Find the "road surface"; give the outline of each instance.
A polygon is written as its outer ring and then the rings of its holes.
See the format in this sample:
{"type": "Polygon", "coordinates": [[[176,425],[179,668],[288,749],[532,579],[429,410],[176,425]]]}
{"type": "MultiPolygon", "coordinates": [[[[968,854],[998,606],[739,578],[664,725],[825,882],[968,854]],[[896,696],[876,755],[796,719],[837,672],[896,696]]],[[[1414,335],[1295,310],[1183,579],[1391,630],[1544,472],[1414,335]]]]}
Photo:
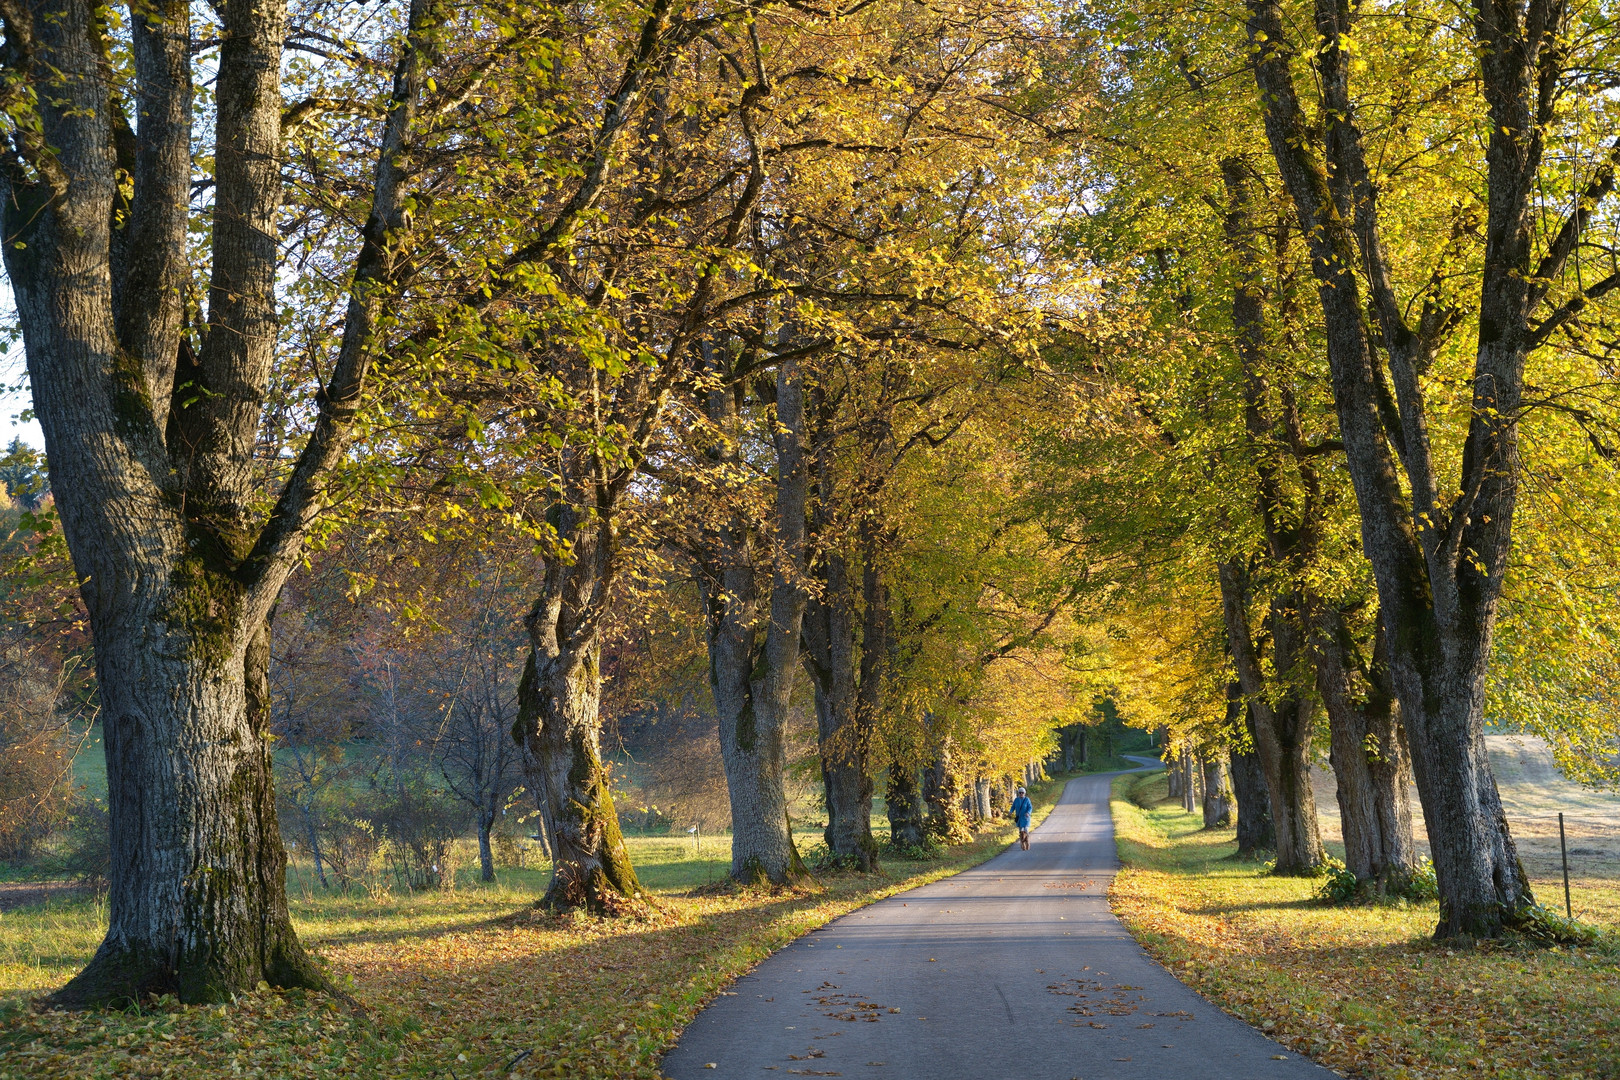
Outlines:
{"type": "Polygon", "coordinates": [[[1110,911],[1105,892],[1117,865],[1108,802],[1111,775],[1071,779],[1058,805],[1033,835],[1031,851],[1011,849],[979,867],[853,912],[774,954],[697,1017],[662,1064],[673,1080],[810,1076],[907,1080],[1325,1080],[1333,1075],[1208,1003],[1147,957],[1110,911]]]}

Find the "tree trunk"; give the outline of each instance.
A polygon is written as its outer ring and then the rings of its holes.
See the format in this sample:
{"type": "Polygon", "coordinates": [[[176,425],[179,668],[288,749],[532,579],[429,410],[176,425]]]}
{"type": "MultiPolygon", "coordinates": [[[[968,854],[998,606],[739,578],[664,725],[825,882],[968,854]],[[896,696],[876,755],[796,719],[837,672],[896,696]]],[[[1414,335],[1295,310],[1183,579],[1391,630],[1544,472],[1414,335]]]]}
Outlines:
{"type": "Polygon", "coordinates": [[[496,880],[496,875],[491,840],[491,835],[494,819],[493,813],[480,812],[477,825],[480,862],[480,880],[490,884],[496,880]]]}
{"type": "Polygon", "coordinates": [[[924,773],[924,796],[928,811],[926,825],[930,834],[947,844],[959,843],[971,838],[972,830],[964,815],[960,782],[953,767],[951,750],[948,740],[935,761],[924,773]]]}
{"type": "MultiPolygon", "coordinates": [[[[1257,753],[1233,750],[1230,756],[1233,787],[1238,816],[1237,825],[1238,857],[1251,858],[1261,851],[1274,851],[1276,842],[1268,791],[1263,771],[1257,753]]],[[[1228,728],[1234,728],[1238,717],[1243,717],[1251,746],[1255,744],[1253,713],[1243,702],[1241,687],[1234,683],[1228,686],[1228,728]]]]}
{"type": "MultiPolygon", "coordinates": [[[[214,83],[207,314],[199,341],[182,334],[179,289],[192,273],[188,221],[194,189],[189,7],[167,0],[132,11],[127,30],[134,84],[110,85],[105,12],[77,0],[49,0],[7,10],[8,78],[37,112],[13,116],[22,132],[0,177],[6,269],[24,339],[35,409],[45,436],[53,490],[95,641],[109,790],[111,860],[108,933],[89,965],[52,999],[67,1007],[129,1002],[149,993],[175,993],[184,1002],[218,1001],[260,983],[321,988],[326,982],[299,946],[287,914],[283,850],[270,783],[267,617],[324,497],[324,484],[343,449],[369,362],[366,350],[337,363],[313,414],[314,426],[267,519],[259,511],[264,473],[255,451],[276,349],[277,220],[281,204],[281,61],[287,14],[282,0],[222,7],[214,83]]],[[[380,231],[397,225],[383,182],[400,144],[383,136],[371,210],[380,231]]],[[[389,129],[408,127],[420,83],[404,75],[395,79],[389,129]]],[[[356,289],[376,284],[389,262],[356,261],[356,289]]]]}
{"type": "Polygon", "coordinates": [[[815,703],[828,821],[825,831],[825,844],[836,858],[848,860],[865,872],[876,866],[876,845],[869,828],[874,785],[868,771],[870,733],[857,700],[853,598],[846,560],[837,551],[824,554],[821,564],[822,595],[809,600],[804,621],[805,661],[815,687],[815,703]]]}
{"type": "Polygon", "coordinates": [[[1179,755],[1179,767],[1182,774],[1182,803],[1184,811],[1191,813],[1196,811],[1199,799],[1198,786],[1198,775],[1195,756],[1190,748],[1183,747],[1179,755]]]}
{"type": "Polygon", "coordinates": [[[1181,801],[1184,783],[1184,773],[1181,767],[1181,758],[1179,750],[1176,758],[1168,763],[1167,774],[1167,797],[1181,801]]]}
{"type": "Polygon", "coordinates": [[[524,737],[526,775],[536,795],[552,851],[553,878],[540,904],[555,911],[579,908],[612,914],[643,894],[623,840],[599,746],[600,680],[596,650],[593,644],[580,653],[561,651],[548,655],[532,650],[519,687],[519,725],[524,737]]]}
{"type": "Polygon", "coordinates": [[[1201,758],[1203,789],[1203,821],[1206,829],[1231,827],[1232,822],[1232,793],[1224,757],[1215,752],[1201,758]]]}
{"type": "Polygon", "coordinates": [[[325,872],[319,837],[318,823],[316,813],[313,807],[305,808],[303,815],[305,819],[308,842],[310,846],[315,871],[319,882],[323,889],[329,887],[325,872]]]}
{"type": "MultiPolygon", "coordinates": [[[[1317,684],[1328,714],[1331,743],[1330,757],[1337,783],[1347,867],[1372,892],[1380,894],[1405,887],[1417,865],[1407,788],[1410,776],[1405,735],[1397,718],[1395,702],[1381,674],[1385,668],[1380,655],[1359,671],[1353,660],[1353,644],[1340,612],[1324,608],[1316,621],[1317,684]]],[[[1380,633],[1376,653],[1382,653],[1380,633]]]]}
{"type": "MultiPolygon", "coordinates": [[[[716,558],[705,594],[709,623],[710,681],[715,703],[732,820],[732,878],[739,882],[781,884],[805,871],[790,831],[785,786],[785,729],[794,678],[800,663],[800,641],[806,601],[802,586],[807,482],[804,459],[802,387],[797,363],[780,364],[777,376],[775,553],[767,628],[759,632],[757,574],[748,523],[734,516],[710,545],[716,558]],[[755,678],[762,662],[764,678],[755,678]]],[[[710,391],[709,416],[726,433],[735,428],[735,399],[729,384],[710,391]]],[[[726,439],[716,453],[729,462],[736,457],[736,440],[726,439]]]]}
{"type": "Polygon", "coordinates": [[[888,774],[887,806],[892,842],[895,846],[916,848],[923,846],[927,836],[923,795],[918,769],[895,760],[890,766],[888,774]]]}
{"type": "Polygon", "coordinates": [[[989,778],[982,776],[976,779],[974,786],[974,814],[977,821],[986,822],[992,821],[994,816],[991,798],[991,782],[989,778]]]}
{"type": "MultiPolygon", "coordinates": [[[[1248,589],[1245,571],[1235,560],[1220,565],[1223,612],[1231,656],[1254,720],[1254,737],[1270,800],[1273,825],[1276,833],[1277,873],[1305,873],[1314,870],[1324,859],[1309,769],[1313,719],[1311,702],[1285,684],[1276,700],[1269,699],[1267,682],[1254,649],[1248,617],[1248,589]]],[[[1300,654],[1296,605],[1281,597],[1270,604],[1270,624],[1274,672],[1291,673],[1300,654]]]]}
{"type": "Polygon", "coordinates": [[[277,822],[269,751],[268,626],[253,635],[245,653],[203,659],[161,615],[139,628],[98,625],[96,658],[107,762],[112,857],[108,891],[109,927],[91,963],[52,999],[68,1006],[139,1000],[147,994],[174,993],[186,1002],[219,1001],[262,980],[277,986],[323,987],[324,981],[297,941],[288,912],[285,891],[286,859],[277,822]]]}
{"type": "Polygon", "coordinates": [[[549,837],[546,830],[543,817],[536,817],[535,822],[535,830],[534,837],[544,860],[548,862],[553,862],[553,852],[549,837]]]}
{"type": "Polygon", "coordinates": [[[1483,10],[1475,20],[1483,99],[1488,106],[1487,211],[1473,399],[1459,475],[1443,479],[1436,466],[1421,375],[1437,348],[1433,328],[1408,326],[1384,259],[1377,191],[1366,166],[1350,91],[1342,12],[1319,4],[1317,30],[1327,41],[1311,49],[1328,122],[1323,142],[1299,101],[1287,34],[1278,0],[1249,0],[1249,31],[1269,144],[1310,248],[1323,316],[1336,408],[1361,519],[1363,549],[1374,570],[1390,655],[1390,669],[1426,818],[1442,900],[1436,937],[1494,937],[1535,904],[1511,835],[1485,750],[1483,704],[1493,626],[1507,563],[1519,476],[1517,429],[1525,360],[1533,335],[1528,320],[1572,253],[1586,203],[1554,233],[1561,242],[1540,253],[1532,194],[1539,190],[1543,124],[1535,119],[1561,84],[1561,19],[1542,17],[1535,41],[1520,9],[1483,10]],[[1371,308],[1389,360],[1387,382],[1365,319],[1371,308]],[[1365,272],[1370,294],[1364,299],[1357,270],[1365,272]]]}

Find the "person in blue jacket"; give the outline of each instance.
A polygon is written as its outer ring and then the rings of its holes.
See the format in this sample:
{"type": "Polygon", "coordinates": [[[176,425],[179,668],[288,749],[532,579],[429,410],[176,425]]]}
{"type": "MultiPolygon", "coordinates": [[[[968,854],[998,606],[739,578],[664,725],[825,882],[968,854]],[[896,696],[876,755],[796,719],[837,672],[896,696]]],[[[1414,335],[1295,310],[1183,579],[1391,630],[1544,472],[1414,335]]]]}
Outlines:
{"type": "Polygon", "coordinates": [[[1023,787],[1018,787],[1016,797],[1011,805],[1011,811],[1018,829],[1020,842],[1022,850],[1028,850],[1030,846],[1029,839],[1029,830],[1033,806],[1023,787]]]}

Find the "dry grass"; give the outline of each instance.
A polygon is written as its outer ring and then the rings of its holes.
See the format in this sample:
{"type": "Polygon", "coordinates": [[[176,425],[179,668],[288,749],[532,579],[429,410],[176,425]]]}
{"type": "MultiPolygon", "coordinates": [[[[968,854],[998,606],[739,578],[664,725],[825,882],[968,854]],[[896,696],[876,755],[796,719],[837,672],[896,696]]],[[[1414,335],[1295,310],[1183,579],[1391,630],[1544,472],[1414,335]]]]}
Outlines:
{"type": "MultiPolygon", "coordinates": [[[[1111,890],[1114,909],[1155,957],[1212,1000],[1323,1064],[1347,1074],[1387,1080],[1471,1076],[1510,1080],[1598,1080],[1620,1075],[1620,968],[1614,955],[1513,945],[1461,949],[1438,946],[1428,939],[1439,915],[1435,904],[1349,908],[1324,906],[1314,901],[1315,880],[1270,876],[1255,864],[1235,861],[1232,831],[1202,831],[1201,820],[1165,800],[1163,775],[1116,780],[1113,808],[1121,856],[1126,865],[1111,890]]],[[[1620,904],[1620,890],[1607,880],[1582,883],[1585,911],[1608,912],[1620,904]]],[[[1552,899],[1548,882],[1539,882],[1544,899],[1552,899]]]]}

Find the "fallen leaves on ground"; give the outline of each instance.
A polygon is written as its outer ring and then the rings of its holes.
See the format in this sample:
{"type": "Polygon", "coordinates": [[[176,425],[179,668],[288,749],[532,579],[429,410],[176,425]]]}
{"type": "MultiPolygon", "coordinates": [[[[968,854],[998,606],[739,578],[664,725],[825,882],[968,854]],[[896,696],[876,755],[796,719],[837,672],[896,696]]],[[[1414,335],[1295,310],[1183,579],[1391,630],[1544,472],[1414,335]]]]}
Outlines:
{"type": "MultiPolygon", "coordinates": [[[[136,1010],[69,1013],[37,1010],[20,994],[0,999],[0,1080],[96,1080],[342,1077],[384,1078],[565,1077],[574,1080],[650,1080],[682,1028],[733,979],[800,935],[873,900],[949,875],[1001,852],[1016,833],[1000,827],[931,861],[890,860],[875,874],[833,873],[808,886],[771,890],[697,889],[663,896],[639,917],[602,918],[546,915],[512,889],[464,890],[369,910],[360,902],[340,912],[331,903],[299,919],[302,934],[365,1011],[356,1013],[324,994],[259,989],[225,1006],[184,1006],[164,998],[136,1010]]],[[[82,933],[84,953],[51,958],[65,971],[86,961],[99,935],[82,933]]],[[[1039,810],[1049,809],[1059,785],[1042,789],[1039,810]]],[[[878,1008],[862,1001],[861,1016],[878,1008]]]]}
{"type": "MultiPolygon", "coordinates": [[[[1514,944],[1461,948],[1430,940],[1438,915],[1436,905],[1328,907],[1314,901],[1315,880],[1269,876],[1255,863],[1235,861],[1231,830],[1203,831],[1200,819],[1162,801],[1162,777],[1132,799],[1124,794],[1135,778],[1115,784],[1114,813],[1123,869],[1110,891],[1114,910],[1155,958],[1208,998],[1289,1047],[1347,1075],[1389,1080],[1474,1076],[1505,1080],[1599,1080],[1620,1076],[1620,966],[1614,955],[1514,944]]],[[[1614,889],[1614,882],[1593,882],[1593,890],[1614,889]]]]}

